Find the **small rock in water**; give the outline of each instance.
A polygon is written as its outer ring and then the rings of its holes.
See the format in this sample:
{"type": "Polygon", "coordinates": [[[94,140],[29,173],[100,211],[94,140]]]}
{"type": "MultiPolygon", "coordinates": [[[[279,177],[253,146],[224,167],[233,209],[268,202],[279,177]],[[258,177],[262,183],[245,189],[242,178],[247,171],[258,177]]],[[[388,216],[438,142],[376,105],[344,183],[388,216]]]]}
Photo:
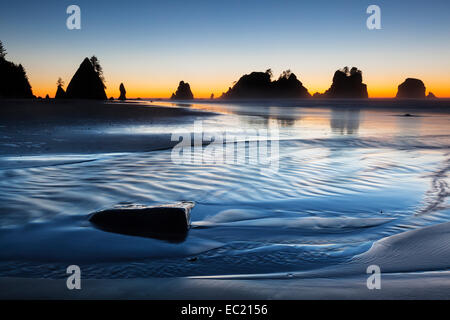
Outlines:
{"type": "Polygon", "coordinates": [[[120,206],[94,213],[90,216],[89,221],[95,226],[100,229],[109,232],[167,240],[177,242],[185,241],[190,225],[190,211],[195,206],[194,202],[183,201],[173,204],[149,207],[145,206],[130,205],[120,206]]]}
{"type": "Polygon", "coordinates": [[[191,257],[186,260],[189,262],[194,262],[198,260],[198,257],[191,257]]]}

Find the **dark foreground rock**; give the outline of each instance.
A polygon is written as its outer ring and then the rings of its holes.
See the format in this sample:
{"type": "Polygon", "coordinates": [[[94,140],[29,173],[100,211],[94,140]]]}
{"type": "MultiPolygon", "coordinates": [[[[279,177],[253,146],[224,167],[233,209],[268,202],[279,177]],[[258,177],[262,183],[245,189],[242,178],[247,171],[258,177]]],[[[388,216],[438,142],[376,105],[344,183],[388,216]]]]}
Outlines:
{"type": "Polygon", "coordinates": [[[171,99],[182,100],[192,100],[194,97],[190,87],[189,83],[185,83],[184,81],[180,81],[179,85],[176,92],[172,94],[171,99]]]}
{"type": "Polygon", "coordinates": [[[104,85],[102,80],[100,76],[88,58],[86,57],[78,69],[67,87],[66,94],[67,99],[91,99],[106,100],[107,98],[104,85]]]}
{"type": "Polygon", "coordinates": [[[190,225],[190,210],[196,205],[192,202],[180,202],[174,204],[151,207],[141,206],[121,206],[94,213],[90,216],[89,221],[98,228],[105,231],[129,235],[153,238],[177,242],[185,241],[190,225]]]}
{"type": "Polygon", "coordinates": [[[423,99],[427,96],[425,96],[426,89],[424,84],[422,80],[411,78],[407,78],[403,83],[398,86],[398,92],[396,97],[398,98],[409,99],[423,99]]]}

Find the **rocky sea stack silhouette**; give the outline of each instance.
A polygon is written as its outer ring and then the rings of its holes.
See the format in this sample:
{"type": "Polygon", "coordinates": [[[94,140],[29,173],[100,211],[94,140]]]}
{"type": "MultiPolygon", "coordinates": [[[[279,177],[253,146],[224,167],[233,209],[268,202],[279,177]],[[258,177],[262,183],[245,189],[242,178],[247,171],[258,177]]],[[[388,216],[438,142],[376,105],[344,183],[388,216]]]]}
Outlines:
{"type": "Polygon", "coordinates": [[[21,64],[17,65],[5,59],[6,53],[0,40],[0,98],[34,98],[25,70],[21,64]]]}
{"type": "Polygon", "coordinates": [[[58,86],[57,89],[57,91],[55,95],[55,99],[65,99],[66,97],[66,93],[62,87],[60,86],[58,86]]]}
{"type": "Polygon", "coordinates": [[[122,100],[122,101],[126,100],[126,90],[122,82],[119,87],[120,95],[118,99],[118,100],[122,100]]]}
{"type": "Polygon", "coordinates": [[[349,69],[347,66],[342,69],[336,71],[334,75],[332,84],[330,88],[323,94],[316,93],[313,97],[324,98],[344,98],[367,99],[368,97],[367,85],[362,82],[362,72],[355,67],[349,69]]]}
{"type": "Polygon", "coordinates": [[[64,83],[61,78],[58,78],[57,85],[57,90],[55,95],[55,99],[65,99],[66,97],[66,93],[63,88],[64,83]]]}
{"type": "Polygon", "coordinates": [[[172,94],[171,99],[182,100],[190,100],[194,99],[194,97],[190,88],[190,87],[189,83],[185,83],[184,81],[180,81],[179,85],[176,92],[172,94]]]}
{"type": "Polygon", "coordinates": [[[426,88],[424,84],[421,80],[413,78],[407,78],[403,83],[398,86],[398,92],[396,97],[398,98],[405,99],[423,99],[425,98],[426,88]]]}
{"type": "Polygon", "coordinates": [[[437,97],[431,92],[429,92],[427,96],[428,99],[437,99],[437,97]]]}
{"type": "Polygon", "coordinates": [[[310,96],[307,90],[297,78],[295,74],[290,72],[290,70],[284,71],[276,81],[272,81],[272,72],[270,69],[265,72],[252,72],[241,77],[227,92],[222,95],[222,98],[227,99],[260,99],[283,98],[309,98],[310,96]]]}
{"type": "Polygon", "coordinates": [[[85,58],[79,67],[69,84],[66,91],[66,97],[70,99],[97,99],[106,100],[107,98],[105,91],[105,88],[101,74],[92,63],[92,59],[85,58]]]}

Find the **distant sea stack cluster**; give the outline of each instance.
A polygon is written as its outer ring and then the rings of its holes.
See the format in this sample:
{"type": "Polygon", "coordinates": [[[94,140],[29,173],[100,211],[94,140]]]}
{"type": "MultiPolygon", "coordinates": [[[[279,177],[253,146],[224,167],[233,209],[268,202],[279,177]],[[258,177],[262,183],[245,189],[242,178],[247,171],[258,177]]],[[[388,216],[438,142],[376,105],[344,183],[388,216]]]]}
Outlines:
{"type": "Polygon", "coordinates": [[[297,78],[296,75],[289,70],[284,71],[279,77],[278,80],[272,81],[272,72],[270,68],[264,72],[253,72],[243,76],[225,93],[223,93],[222,98],[227,99],[253,99],[276,98],[309,98],[310,96],[308,91],[297,78]]]}
{"type": "MultiPolygon", "coordinates": [[[[71,80],[65,92],[63,88],[64,82],[59,78],[57,82],[57,90],[55,95],[55,99],[83,99],[102,100],[106,100],[107,98],[105,90],[106,87],[104,83],[103,71],[99,61],[96,56],[92,56],[90,59],[86,57],[80,65],[71,80]]],[[[123,101],[126,100],[126,90],[122,82],[119,87],[120,95],[118,99],[123,101]]],[[[113,101],[113,98],[109,99],[113,101]]]]}
{"type": "MultiPolygon", "coordinates": [[[[302,99],[311,98],[309,91],[303,85],[296,75],[289,70],[283,71],[276,80],[272,80],[273,76],[272,70],[268,69],[264,72],[252,72],[241,77],[225,92],[219,97],[224,100],[231,99],[302,99]]],[[[61,78],[58,79],[55,99],[86,99],[107,100],[105,81],[100,63],[96,56],[83,60],[68,85],[64,91],[64,83],[61,78]]],[[[345,67],[334,72],[331,87],[323,93],[315,92],[312,98],[337,99],[369,99],[367,85],[363,83],[362,71],[355,67],[350,68],[345,67]]],[[[35,98],[25,70],[21,64],[16,64],[5,59],[6,52],[0,40],[0,98],[35,98]]],[[[436,99],[435,95],[430,91],[427,96],[424,82],[414,78],[408,78],[398,86],[397,99],[436,99]]],[[[194,96],[188,82],[180,81],[177,90],[172,94],[171,99],[176,100],[193,100],[194,96]]],[[[120,95],[118,99],[122,101],[127,99],[125,86],[122,82],[119,87],[120,95]]],[[[209,99],[214,99],[213,93],[209,99]]],[[[46,99],[50,99],[47,93],[46,99]]],[[[112,96],[109,100],[115,100],[112,96]]]]}
{"type": "Polygon", "coordinates": [[[314,94],[314,98],[344,98],[367,99],[368,97],[367,85],[363,83],[362,76],[362,72],[355,67],[351,68],[346,67],[336,71],[333,78],[331,87],[323,94],[318,93],[314,94]]]}
{"type": "Polygon", "coordinates": [[[194,97],[190,87],[189,83],[185,83],[184,81],[180,81],[179,85],[175,93],[172,94],[171,99],[176,100],[190,100],[194,99],[194,97]]]}

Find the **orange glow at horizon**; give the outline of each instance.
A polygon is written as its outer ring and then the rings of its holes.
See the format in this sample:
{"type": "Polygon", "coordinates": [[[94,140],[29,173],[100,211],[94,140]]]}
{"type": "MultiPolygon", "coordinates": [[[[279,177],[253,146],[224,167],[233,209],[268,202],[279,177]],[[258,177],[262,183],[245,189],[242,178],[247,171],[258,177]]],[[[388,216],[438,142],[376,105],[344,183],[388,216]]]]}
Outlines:
{"type": "MultiPolygon", "coordinates": [[[[152,78],[147,78],[145,74],[138,74],[121,70],[116,70],[105,75],[106,81],[106,90],[107,97],[119,98],[119,85],[123,82],[126,89],[128,98],[170,98],[172,93],[176,91],[179,81],[183,80],[189,83],[195,98],[205,99],[210,98],[211,94],[218,98],[232,86],[234,82],[247,71],[240,73],[234,72],[229,74],[217,73],[213,75],[204,75],[199,73],[179,74],[154,74],[152,78]]],[[[427,95],[430,91],[440,98],[450,98],[450,79],[441,72],[433,73],[431,71],[410,75],[399,70],[395,75],[391,74],[388,78],[382,73],[376,73],[372,72],[364,73],[363,82],[367,85],[370,98],[395,98],[399,84],[409,77],[419,78],[425,83],[427,95]]],[[[56,92],[56,74],[45,72],[43,68],[31,68],[27,72],[34,95],[44,97],[48,94],[53,98],[56,92]]],[[[301,73],[300,79],[311,95],[317,92],[323,93],[330,87],[332,80],[329,76],[330,72],[324,71],[319,74],[301,73]]],[[[68,70],[62,74],[66,89],[75,70],[68,70]]]]}
{"type": "MultiPolygon", "coordinates": [[[[155,88],[154,90],[143,88],[133,88],[125,84],[128,98],[170,98],[172,94],[177,88],[169,89],[155,88]]],[[[193,92],[194,98],[207,99],[213,94],[216,99],[221,96],[223,92],[227,91],[229,86],[218,87],[209,89],[202,88],[197,91],[191,83],[191,89],[193,92]]],[[[368,85],[369,98],[394,98],[397,93],[397,87],[371,87],[368,85]]],[[[34,96],[46,97],[47,93],[50,97],[54,97],[56,90],[56,84],[53,86],[35,86],[31,83],[34,96]]],[[[431,87],[427,87],[426,93],[431,92],[440,98],[450,98],[450,88],[443,85],[441,86],[431,87]]],[[[120,83],[115,86],[107,86],[106,93],[108,98],[111,97],[118,98],[120,94],[118,87],[120,83]]],[[[321,88],[315,89],[308,89],[310,94],[317,92],[323,93],[326,89],[321,88]]]]}

